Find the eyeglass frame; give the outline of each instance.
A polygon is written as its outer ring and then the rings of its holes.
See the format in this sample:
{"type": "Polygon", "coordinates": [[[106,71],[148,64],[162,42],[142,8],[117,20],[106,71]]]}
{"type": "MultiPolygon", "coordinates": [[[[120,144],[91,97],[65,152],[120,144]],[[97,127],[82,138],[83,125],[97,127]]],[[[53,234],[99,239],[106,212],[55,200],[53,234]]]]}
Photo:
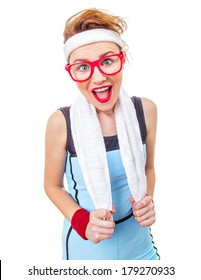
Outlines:
{"type": "Polygon", "coordinates": [[[125,57],[123,52],[121,52],[117,54],[114,54],[102,57],[97,60],[93,61],[84,61],[80,63],[66,64],[65,69],[69,74],[74,81],[77,82],[83,82],[89,80],[93,74],[95,66],[97,66],[97,67],[101,73],[105,75],[110,76],[114,75],[118,73],[122,70],[123,63],[122,62],[124,57],[125,57]],[[118,56],[120,59],[121,65],[119,70],[114,73],[110,74],[106,74],[100,67],[99,63],[100,61],[114,56],[118,56]],[[91,73],[90,73],[89,77],[83,80],[78,80],[74,78],[70,71],[71,67],[77,64],[85,64],[85,63],[90,65],[91,69],[91,73]]]}

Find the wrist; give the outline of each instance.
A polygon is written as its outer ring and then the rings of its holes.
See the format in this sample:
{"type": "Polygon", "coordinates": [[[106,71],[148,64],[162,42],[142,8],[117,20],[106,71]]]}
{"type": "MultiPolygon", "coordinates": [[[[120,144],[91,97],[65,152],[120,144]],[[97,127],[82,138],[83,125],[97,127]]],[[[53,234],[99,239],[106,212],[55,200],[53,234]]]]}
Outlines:
{"type": "Polygon", "coordinates": [[[89,222],[89,218],[90,214],[88,211],[83,208],[79,208],[74,214],[71,220],[71,225],[74,230],[85,240],[87,240],[87,238],[85,234],[87,226],[89,222]]]}

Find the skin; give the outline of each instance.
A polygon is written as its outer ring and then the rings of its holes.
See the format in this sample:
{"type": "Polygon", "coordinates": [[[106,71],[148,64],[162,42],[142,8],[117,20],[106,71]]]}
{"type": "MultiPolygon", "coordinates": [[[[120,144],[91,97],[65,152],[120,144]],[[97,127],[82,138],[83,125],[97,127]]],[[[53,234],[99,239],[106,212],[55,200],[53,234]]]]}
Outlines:
{"type": "MultiPolygon", "coordinates": [[[[48,120],[46,130],[44,187],[47,195],[50,199],[70,222],[73,215],[80,207],[65,190],[63,180],[66,155],[66,151],[65,147],[67,138],[66,122],[62,113],[58,110],[51,115],[48,120]]],[[[109,76],[102,74],[95,66],[93,75],[89,80],[80,83],[76,83],[81,93],[84,97],[96,107],[97,112],[103,135],[107,136],[116,135],[116,131],[114,111],[114,107],[119,95],[122,79],[123,71],[113,76],[109,76]],[[112,95],[110,100],[106,103],[102,103],[98,102],[91,92],[93,88],[108,86],[112,86],[112,95]]],[[[147,178],[147,188],[148,186],[147,196],[140,201],[136,203],[131,196],[130,200],[134,216],[141,226],[151,226],[155,221],[155,212],[154,205],[152,201],[154,192],[155,179],[154,162],[154,154],[157,118],[157,107],[150,99],[142,98],[142,101],[147,129],[147,159],[145,171],[147,178]]],[[[94,243],[98,243],[102,240],[111,238],[114,232],[115,224],[111,219],[116,210],[113,206],[112,212],[105,209],[99,209],[95,210],[90,213],[90,219],[86,231],[86,237],[94,243]]],[[[69,63],[71,64],[81,60],[93,61],[98,59],[102,56],[120,52],[119,48],[116,44],[108,42],[100,42],[83,46],[75,50],[71,53],[69,63]]]]}

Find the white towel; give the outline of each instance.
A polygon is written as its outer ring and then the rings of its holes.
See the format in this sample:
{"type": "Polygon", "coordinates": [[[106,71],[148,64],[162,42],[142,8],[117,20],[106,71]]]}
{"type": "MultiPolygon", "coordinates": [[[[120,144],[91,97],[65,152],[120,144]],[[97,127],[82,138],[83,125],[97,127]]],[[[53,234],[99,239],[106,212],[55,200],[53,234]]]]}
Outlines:
{"type": "MultiPolygon", "coordinates": [[[[78,159],[86,187],[96,209],[103,208],[108,210],[112,210],[112,203],[111,186],[106,155],[106,150],[102,133],[95,107],[90,103],[82,95],[77,98],[70,110],[71,125],[72,135],[78,159]]],[[[115,106],[115,116],[117,132],[121,156],[127,177],[128,184],[131,193],[135,201],[138,201],[146,195],[147,189],[145,170],[145,160],[139,125],[136,114],[136,112],[131,99],[122,87],[117,103],[115,106]]]]}

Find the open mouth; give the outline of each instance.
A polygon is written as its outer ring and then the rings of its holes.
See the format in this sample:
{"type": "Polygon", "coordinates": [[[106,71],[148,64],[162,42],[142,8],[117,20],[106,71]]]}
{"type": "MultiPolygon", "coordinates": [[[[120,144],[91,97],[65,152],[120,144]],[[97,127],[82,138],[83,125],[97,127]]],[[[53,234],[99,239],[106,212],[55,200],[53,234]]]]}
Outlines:
{"type": "Polygon", "coordinates": [[[105,103],[109,101],[111,97],[112,93],[112,86],[103,86],[105,87],[97,88],[93,89],[92,92],[94,96],[96,99],[97,100],[102,103],[105,103]]]}

